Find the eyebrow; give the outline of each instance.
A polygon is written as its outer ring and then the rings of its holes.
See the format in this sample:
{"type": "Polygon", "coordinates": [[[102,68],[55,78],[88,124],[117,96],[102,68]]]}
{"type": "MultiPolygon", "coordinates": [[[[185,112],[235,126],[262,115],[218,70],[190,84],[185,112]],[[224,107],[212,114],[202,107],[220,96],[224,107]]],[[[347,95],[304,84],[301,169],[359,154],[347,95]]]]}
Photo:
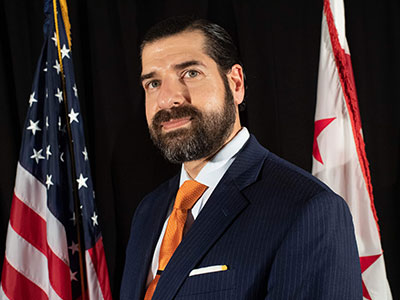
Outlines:
{"type": "Polygon", "coordinates": [[[176,70],[180,70],[191,66],[199,66],[199,65],[203,66],[205,65],[201,62],[196,60],[189,60],[191,61],[186,61],[175,65],[172,67],[176,70]]]}
{"type": "MultiPolygon", "coordinates": [[[[205,66],[202,62],[195,60],[189,60],[191,61],[186,61],[175,65],[174,64],[173,69],[177,70],[181,70],[188,67],[193,66],[205,66]]],[[[154,77],[156,74],[156,72],[149,72],[151,73],[144,74],[140,76],[140,82],[142,82],[147,79],[154,77]]]]}
{"type": "Polygon", "coordinates": [[[149,72],[151,73],[144,74],[140,76],[140,82],[142,82],[147,79],[154,77],[154,75],[157,73],[153,72],[149,72]]]}

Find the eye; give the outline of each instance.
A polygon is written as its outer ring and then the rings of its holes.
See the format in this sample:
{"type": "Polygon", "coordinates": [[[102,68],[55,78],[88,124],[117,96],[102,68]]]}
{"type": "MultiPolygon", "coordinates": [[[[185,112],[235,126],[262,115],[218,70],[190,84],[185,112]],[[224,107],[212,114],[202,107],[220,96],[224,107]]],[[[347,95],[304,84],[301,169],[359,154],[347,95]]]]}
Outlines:
{"type": "Polygon", "coordinates": [[[189,70],[185,72],[184,77],[187,77],[192,78],[197,77],[200,73],[198,71],[194,70],[189,70]]]}
{"type": "Polygon", "coordinates": [[[159,87],[160,85],[161,84],[159,80],[153,80],[151,81],[146,84],[146,88],[147,88],[153,89],[159,87]]]}

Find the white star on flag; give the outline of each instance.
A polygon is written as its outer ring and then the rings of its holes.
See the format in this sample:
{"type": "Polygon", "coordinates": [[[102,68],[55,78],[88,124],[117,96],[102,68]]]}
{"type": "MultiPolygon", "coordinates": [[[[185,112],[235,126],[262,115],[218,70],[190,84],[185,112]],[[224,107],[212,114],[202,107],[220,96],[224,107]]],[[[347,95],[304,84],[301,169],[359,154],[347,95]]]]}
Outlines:
{"type": "Polygon", "coordinates": [[[60,49],[62,56],[62,60],[65,56],[66,57],[70,59],[69,52],[71,51],[65,47],[67,46],[64,44],[61,50],[60,49]]]}
{"type": "Polygon", "coordinates": [[[36,100],[35,97],[35,92],[33,92],[30,96],[29,102],[29,106],[32,107],[32,105],[34,102],[38,102],[37,98],[36,100]]]}
{"type": "Polygon", "coordinates": [[[75,244],[73,240],[71,246],[67,247],[72,251],[72,255],[76,253],[74,252],[79,252],[79,246],[76,242],[75,244]]]}
{"type": "Polygon", "coordinates": [[[79,116],[79,112],[75,112],[73,108],[71,108],[71,112],[68,115],[70,119],[70,124],[74,121],[76,121],[78,124],[79,122],[77,118],[78,114],[79,116]]]}
{"type": "Polygon", "coordinates": [[[61,70],[60,63],[59,65],[58,60],[56,60],[55,63],[56,64],[52,67],[55,68],[57,70],[57,74],[59,74],[61,70]]]}
{"type": "Polygon", "coordinates": [[[93,221],[93,226],[98,225],[98,220],[97,222],[98,214],[97,216],[95,212],[94,212],[92,217],[91,218],[93,221]]]}
{"type": "Polygon", "coordinates": [[[50,151],[51,144],[50,146],[49,144],[46,148],[46,157],[47,161],[52,154],[50,151]]]}
{"type": "Polygon", "coordinates": [[[51,185],[55,185],[54,184],[51,180],[52,179],[52,175],[50,174],[51,175],[46,175],[46,181],[47,189],[49,189],[51,185]]]}
{"type": "Polygon", "coordinates": [[[79,178],[75,180],[78,182],[78,189],[83,188],[81,187],[86,187],[86,188],[88,187],[86,183],[86,182],[88,179],[88,177],[83,177],[83,174],[81,173],[79,178]]]}
{"type": "Polygon", "coordinates": [[[27,127],[28,130],[32,130],[33,135],[35,135],[36,131],[40,131],[42,130],[38,127],[38,123],[41,121],[39,120],[35,122],[34,122],[31,120],[29,120],[30,124],[31,125],[27,127]]]}
{"type": "Polygon", "coordinates": [[[48,116],[46,116],[46,128],[50,127],[49,126],[48,120],[48,116]]]}
{"type": "Polygon", "coordinates": [[[63,162],[64,162],[63,155],[64,157],[64,152],[61,152],[60,156],[60,160],[63,162]]]}
{"type": "Polygon", "coordinates": [[[86,147],[85,147],[83,152],[82,150],[82,152],[84,156],[84,160],[87,161],[88,159],[88,155],[86,147]]]}
{"type": "Polygon", "coordinates": [[[70,280],[73,281],[73,280],[78,281],[78,279],[76,277],[77,272],[72,272],[70,269],[70,280]]]}
{"type": "Polygon", "coordinates": [[[63,100],[62,92],[58,87],[57,89],[57,93],[55,95],[58,99],[58,100],[60,104],[63,100]]]}
{"type": "Polygon", "coordinates": [[[33,155],[29,157],[35,160],[38,165],[40,159],[45,159],[45,157],[41,155],[41,152],[44,150],[42,149],[38,151],[35,151],[37,150],[33,148],[33,155]]]}
{"type": "Polygon", "coordinates": [[[57,37],[56,32],[54,32],[54,36],[51,38],[55,43],[55,47],[57,47],[57,37]]]}
{"type": "Polygon", "coordinates": [[[75,97],[78,97],[78,91],[75,83],[73,87],[75,97]]]}

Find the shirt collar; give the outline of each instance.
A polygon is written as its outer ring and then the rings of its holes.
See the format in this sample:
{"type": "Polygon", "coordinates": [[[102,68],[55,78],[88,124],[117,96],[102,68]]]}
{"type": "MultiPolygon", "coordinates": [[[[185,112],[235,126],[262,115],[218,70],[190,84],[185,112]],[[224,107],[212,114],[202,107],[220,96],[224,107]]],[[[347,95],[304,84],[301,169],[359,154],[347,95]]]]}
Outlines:
{"type": "MultiPolygon", "coordinates": [[[[246,127],[243,127],[230,142],[225,145],[201,170],[195,179],[195,180],[212,188],[216,186],[231,164],[236,155],[239,151],[244,145],[247,141],[250,135],[246,127]]],[[[182,163],[180,181],[180,186],[187,180],[191,179],[184,168],[184,166],[182,163]]]]}

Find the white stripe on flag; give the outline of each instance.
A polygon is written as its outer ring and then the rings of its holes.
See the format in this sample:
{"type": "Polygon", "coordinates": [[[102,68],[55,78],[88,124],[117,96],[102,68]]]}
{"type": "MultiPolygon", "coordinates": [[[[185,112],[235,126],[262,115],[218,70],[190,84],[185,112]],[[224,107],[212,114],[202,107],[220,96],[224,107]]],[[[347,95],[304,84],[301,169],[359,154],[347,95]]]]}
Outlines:
{"type": "Polygon", "coordinates": [[[9,264],[20,273],[39,287],[47,294],[50,300],[62,300],[57,294],[49,283],[48,264],[47,257],[15,232],[11,225],[9,224],[7,235],[7,241],[6,258],[9,264]]]}
{"type": "Polygon", "coordinates": [[[64,300],[60,297],[59,296],[52,287],[50,282],[50,287],[48,295],[49,296],[49,300],[64,300]]]}
{"type": "Polygon", "coordinates": [[[65,229],[61,222],[48,210],[47,203],[47,188],[31,174],[18,162],[15,190],[15,195],[25,204],[38,214],[46,221],[47,233],[47,241],[49,246],[54,253],[57,256],[69,266],[69,261],[67,239],[65,229]]]}
{"type": "Polygon", "coordinates": [[[15,190],[15,194],[17,197],[19,199],[39,215],[46,221],[47,201],[47,193],[45,185],[39,181],[31,174],[18,162],[16,175],[15,190]]]}
{"type": "Polygon", "coordinates": [[[47,210],[47,221],[46,225],[47,229],[47,237],[48,245],[53,252],[66,264],[69,266],[69,261],[68,250],[67,239],[65,229],[61,222],[52,214],[50,210],[47,210]]]}
{"type": "Polygon", "coordinates": [[[104,296],[103,296],[101,288],[99,284],[99,282],[96,271],[95,269],[88,250],[86,250],[85,253],[86,264],[87,274],[87,279],[88,287],[89,299],[104,300],[104,296]]]}
{"type": "Polygon", "coordinates": [[[15,232],[11,225],[9,224],[7,233],[6,252],[5,256],[9,264],[20,273],[39,287],[48,295],[49,286],[47,262],[47,257],[15,232]]]}
{"type": "Polygon", "coordinates": [[[0,286],[0,300],[9,300],[9,299],[5,294],[3,290],[1,283],[0,286]]]}

